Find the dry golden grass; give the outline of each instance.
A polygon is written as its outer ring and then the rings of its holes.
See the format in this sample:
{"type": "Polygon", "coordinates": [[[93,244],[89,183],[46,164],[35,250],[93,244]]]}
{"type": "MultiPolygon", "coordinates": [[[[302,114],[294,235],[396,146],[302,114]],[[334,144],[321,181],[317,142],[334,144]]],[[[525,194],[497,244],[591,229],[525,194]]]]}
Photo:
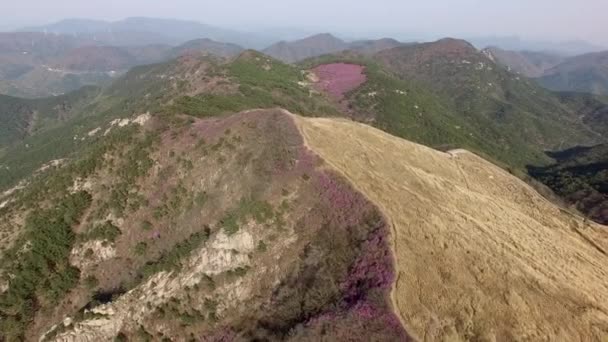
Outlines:
{"type": "Polygon", "coordinates": [[[368,126],[340,119],[309,119],[294,117],[308,145],[331,166],[340,172],[382,209],[392,222],[394,247],[398,277],[393,294],[393,301],[408,331],[421,341],[459,341],[463,340],[502,341],[608,341],[608,228],[586,222],[563,211],[543,198],[525,183],[492,164],[466,151],[444,153],[394,137],[368,126]]]}

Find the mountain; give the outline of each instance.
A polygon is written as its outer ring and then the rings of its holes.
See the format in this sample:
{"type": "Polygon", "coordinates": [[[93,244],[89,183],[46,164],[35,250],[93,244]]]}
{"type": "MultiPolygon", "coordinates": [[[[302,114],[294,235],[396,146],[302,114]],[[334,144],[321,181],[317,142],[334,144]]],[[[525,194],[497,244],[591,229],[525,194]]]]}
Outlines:
{"type": "Polygon", "coordinates": [[[3,257],[0,269],[11,277],[0,296],[2,338],[111,340],[207,338],[213,340],[406,340],[428,336],[435,338],[508,335],[516,339],[535,333],[554,338],[593,340],[605,335],[608,322],[602,315],[573,315],[578,310],[604,310],[606,287],[602,276],[607,238],[605,229],[559,211],[519,180],[480,158],[463,150],[444,153],[399,139],[364,125],[336,119],[305,119],[278,109],[249,111],[212,118],[155,115],[133,116],[124,125],[105,123],[91,145],[74,159],[47,169],[28,185],[2,198],[3,257]],[[474,299],[474,311],[468,311],[462,297],[474,299]],[[428,323],[432,316],[445,322],[441,327],[428,323]]]}
{"type": "Polygon", "coordinates": [[[331,102],[319,94],[311,93],[311,89],[300,84],[305,80],[302,70],[294,66],[287,65],[255,51],[249,50],[230,60],[208,55],[188,55],[163,63],[135,67],[118,78],[70,116],[75,118],[58,127],[53,126],[8,148],[4,156],[0,155],[0,171],[0,189],[5,189],[16,184],[36,170],[52,160],[64,159],[90,141],[88,137],[105,123],[138,113],[152,111],[173,115],[180,113],[200,117],[205,117],[236,112],[252,108],[267,108],[280,107],[304,114],[323,113],[335,116],[338,112],[331,102]]]}
{"type": "Polygon", "coordinates": [[[125,46],[159,44],[178,45],[190,40],[206,38],[253,48],[259,48],[270,43],[269,39],[259,35],[220,28],[193,21],[138,17],[133,17],[113,22],[82,19],[68,19],[47,25],[34,27],[27,27],[20,30],[27,32],[44,32],[71,35],[81,38],[92,39],[104,45],[125,46]]]}
{"type": "Polygon", "coordinates": [[[515,51],[505,50],[495,47],[488,47],[482,51],[498,63],[506,67],[511,71],[527,77],[533,78],[541,76],[549,69],[557,65],[563,61],[564,57],[546,52],[528,51],[515,51]]]}
{"type": "Polygon", "coordinates": [[[263,50],[263,53],[287,63],[291,63],[303,60],[309,58],[341,51],[348,49],[348,44],[344,41],[327,33],[325,34],[320,34],[291,42],[281,41],[263,50]]]}
{"type": "MultiPolygon", "coordinates": [[[[521,180],[470,152],[455,150],[441,152],[343,118],[347,116],[421,139],[470,138],[472,123],[463,120],[460,112],[445,112],[453,100],[419,80],[409,81],[353,52],[328,56],[298,65],[288,65],[256,51],[247,50],[230,59],[192,53],[164,63],[135,67],[73,110],[66,120],[23,137],[0,153],[0,327],[0,339],[7,340],[268,340],[347,340],[400,341],[420,339],[532,339],[601,340],[608,332],[606,284],[603,280],[608,240],[606,230],[547,202],[521,180]],[[422,117],[424,125],[409,125],[422,117]],[[451,124],[459,122],[463,133],[451,124]]],[[[468,44],[448,41],[447,60],[467,55],[468,44]]],[[[422,54],[427,64],[437,59],[435,48],[422,54]]]]}
{"type": "Polygon", "coordinates": [[[404,44],[394,39],[386,38],[375,40],[362,40],[350,42],[346,42],[327,33],[314,35],[306,38],[290,42],[282,41],[275,44],[263,50],[264,53],[274,58],[287,63],[293,63],[302,61],[306,59],[334,53],[349,50],[366,55],[370,55],[388,49],[403,45],[404,44]]]}
{"type": "Polygon", "coordinates": [[[548,186],[557,194],[564,198],[568,203],[593,220],[602,224],[608,224],[608,145],[604,144],[591,147],[582,147],[550,153],[551,157],[555,158],[555,164],[544,167],[529,166],[529,173],[534,177],[548,186]]]}
{"type": "Polygon", "coordinates": [[[569,107],[582,118],[583,122],[589,127],[593,127],[593,130],[605,136],[608,135],[608,98],[586,93],[565,92],[556,94],[561,102],[569,107]]]}
{"type": "Polygon", "coordinates": [[[350,42],[348,49],[352,50],[356,52],[361,53],[365,55],[372,55],[381,51],[386,50],[404,45],[405,44],[391,38],[381,38],[383,39],[371,40],[363,40],[350,42]]]}
{"type": "Polygon", "coordinates": [[[175,47],[160,44],[150,45],[118,46],[102,45],[97,41],[63,35],[35,33],[8,33],[0,35],[0,93],[18,97],[37,98],[60,95],[88,85],[104,86],[134,66],[162,62],[190,53],[207,53],[222,57],[233,57],[244,49],[234,44],[217,42],[209,39],[197,39],[175,47]]]}
{"type": "Polygon", "coordinates": [[[308,61],[306,66],[315,74],[315,68],[322,67],[316,74],[316,83],[321,91],[332,94],[332,89],[345,90],[338,100],[354,118],[373,125],[397,136],[440,149],[466,148],[515,169],[524,170],[526,165],[552,162],[543,152],[548,149],[557,149],[600,142],[603,138],[584,123],[573,109],[565,105],[553,94],[543,89],[531,81],[511,73],[497,64],[465,41],[447,39],[436,42],[409,45],[382,51],[371,58],[363,58],[347,54],[308,61]],[[359,69],[349,66],[360,65],[359,69]]]}
{"type": "Polygon", "coordinates": [[[176,57],[188,54],[205,53],[211,54],[222,57],[233,57],[241,53],[244,49],[238,45],[213,41],[214,40],[203,38],[205,39],[198,39],[187,42],[171,49],[167,54],[167,58],[176,57]]]}
{"type": "Polygon", "coordinates": [[[565,91],[586,92],[601,95],[608,95],[608,51],[607,51],[576,56],[568,59],[548,70],[538,80],[543,86],[556,91],[565,91]]]}

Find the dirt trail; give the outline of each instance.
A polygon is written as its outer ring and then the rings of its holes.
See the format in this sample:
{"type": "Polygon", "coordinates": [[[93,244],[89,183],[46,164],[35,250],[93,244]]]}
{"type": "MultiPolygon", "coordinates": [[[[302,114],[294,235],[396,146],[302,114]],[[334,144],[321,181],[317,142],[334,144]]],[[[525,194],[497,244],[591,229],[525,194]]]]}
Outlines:
{"type": "Polygon", "coordinates": [[[394,137],[368,126],[340,119],[306,119],[295,116],[296,120],[308,145],[332,167],[339,171],[372,200],[389,217],[393,227],[393,244],[398,277],[392,294],[394,305],[409,333],[424,341],[449,340],[522,340],[607,341],[608,336],[608,257],[600,251],[608,248],[608,228],[585,222],[580,218],[565,213],[542,197],[526,184],[494,165],[468,152],[461,150],[444,153],[394,137]]]}

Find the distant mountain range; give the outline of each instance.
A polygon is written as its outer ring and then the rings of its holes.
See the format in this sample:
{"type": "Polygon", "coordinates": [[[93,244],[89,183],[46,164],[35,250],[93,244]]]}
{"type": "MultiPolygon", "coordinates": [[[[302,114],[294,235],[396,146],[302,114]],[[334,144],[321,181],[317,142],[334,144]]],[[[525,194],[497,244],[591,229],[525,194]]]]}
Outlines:
{"type": "Polygon", "coordinates": [[[22,28],[18,31],[27,32],[41,32],[70,35],[80,38],[92,40],[104,45],[125,46],[157,44],[178,45],[190,40],[202,38],[207,38],[218,41],[237,44],[249,48],[261,48],[272,43],[272,39],[266,36],[233,30],[221,28],[192,21],[138,17],[133,17],[113,22],[83,19],[68,19],[47,25],[22,28]]]}
{"type": "Polygon", "coordinates": [[[565,57],[550,53],[526,51],[509,51],[491,47],[484,50],[486,54],[511,70],[528,77],[535,78],[544,87],[553,91],[591,93],[597,95],[608,95],[608,51],[590,53],[571,57],[565,57]]]}
{"type": "MultiPolygon", "coordinates": [[[[394,39],[348,41],[327,33],[290,41],[274,42],[280,33],[273,32],[253,33],[221,28],[193,21],[134,17],[116,21],[105,21],[82,19],[68,19],[47,25],[24,28],[18,32],[0,34],[0,93],[25,97],[39,97],[62,94],[86,85],[104,85],[133,66],[158,62],[189,53],[208,53],[223,57],[234,56],[246,48],[255,48],[270,56],[287,63],[294,63],[323,55],[347,51],[370,56],[378,52],[405,45],[394,39]]],[[[489,37],[472,39],[472,44],[479,47],[492,46],[484,50],[486,54],[515,73],[534,78],[547,89],[558,91],[590,92],[601,95],[608,94],[608,53],[597,52],[581,55],[577,54],[598,50],[602,48],[582,41],[559,43],[525,41],[516,37],[489,37]]]]}
{"type": "Polygon", "coordinates": [[[491,36],[489,37],[475,37],[467,38],[472,44],[481,49],[490,46],[497,46],[504,50],[527,51],[541,51],[564,56],[571,56],[604,50],[608,47],[598,46],[582,40],[576,40],[556,42],[548,41],[528,40],[517,37],[509,37],[491,36]]]}
{"type": "Polygon", "coordinates": [[[222,57],[234,56],[244,49],[234,44],[216,42],[208,38],[192,40],[176,46],[161,44],[122,46],[112,46],[84,37],[61,34],[27,33],[0,33],[0,93],[23,97],[42,97],[66,93],[87,85],[104,85],[134,66],[162,62],[184,54],[207,53],[222,57]]]}

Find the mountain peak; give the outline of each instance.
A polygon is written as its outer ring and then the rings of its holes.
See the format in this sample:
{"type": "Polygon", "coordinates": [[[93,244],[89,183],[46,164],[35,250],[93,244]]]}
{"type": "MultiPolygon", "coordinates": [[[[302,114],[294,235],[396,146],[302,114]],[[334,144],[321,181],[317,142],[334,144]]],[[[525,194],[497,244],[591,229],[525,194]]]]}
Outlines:
{"type": "Polygon", "coordinates": [[[472,44],[465,40],[461,39],[450,38],[444,38],[436,41],[429,44],[446,52],[454,52],[473,53],[478,51],[472,44]]]}

